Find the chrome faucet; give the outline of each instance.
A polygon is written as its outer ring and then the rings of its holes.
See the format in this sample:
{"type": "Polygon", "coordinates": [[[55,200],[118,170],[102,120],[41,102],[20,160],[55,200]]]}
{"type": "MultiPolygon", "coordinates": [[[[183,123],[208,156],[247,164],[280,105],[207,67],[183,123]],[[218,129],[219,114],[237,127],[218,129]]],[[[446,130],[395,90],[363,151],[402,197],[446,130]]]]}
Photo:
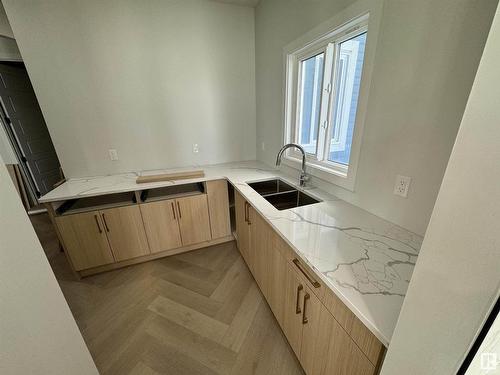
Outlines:
{"type": "Polygon", "coordinates": [[[299,183],[300,187],[304,187],[306,182],[309,180],[309,176],[306,173],[306,154],[302,146],[293,143],[289,143],[287,144],[286,144],[279,150],[276,161],[276,166],[280,166],[282,157],[285,150],[292,147],[296,148],[301,151],[302,155],[302,163],[301,172],[299,178],[299,183]]]}

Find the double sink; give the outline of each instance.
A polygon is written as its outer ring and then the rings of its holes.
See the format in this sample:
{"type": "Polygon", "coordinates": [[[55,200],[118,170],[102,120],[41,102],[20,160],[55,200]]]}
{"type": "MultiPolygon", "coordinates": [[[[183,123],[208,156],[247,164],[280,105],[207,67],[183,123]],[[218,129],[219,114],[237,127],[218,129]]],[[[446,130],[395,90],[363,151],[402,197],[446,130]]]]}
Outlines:
{"type": "Polygon", "coordinates": [[[280,179],[270,179],[262,181],[248,183],[249,186],[258,193],[276,208],[279,210],[284,210],[297,207],[304,206],[320,202],[321,201],[288,184],[280,179]]]}

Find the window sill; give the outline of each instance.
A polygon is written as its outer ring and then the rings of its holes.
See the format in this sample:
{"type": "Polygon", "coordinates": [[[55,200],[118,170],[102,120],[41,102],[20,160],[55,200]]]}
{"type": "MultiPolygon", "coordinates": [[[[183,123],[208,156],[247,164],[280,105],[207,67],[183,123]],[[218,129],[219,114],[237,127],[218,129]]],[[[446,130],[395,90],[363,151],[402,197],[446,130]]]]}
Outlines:
{"type": "MultiPolygon", "coordinates": [[[[308,161],[306,163],[306,173],[311,176],[346,189],[350,191],[354,191],[355,181],[355,173],[351,169],[349,170],[346,168],[345,172],[322,165],[315,164],[308,161]]],[[[289,156],[284,156],[282,162],[287,166],[298,171],[301,170],[302,161],[296,158],[289,156]]]]}

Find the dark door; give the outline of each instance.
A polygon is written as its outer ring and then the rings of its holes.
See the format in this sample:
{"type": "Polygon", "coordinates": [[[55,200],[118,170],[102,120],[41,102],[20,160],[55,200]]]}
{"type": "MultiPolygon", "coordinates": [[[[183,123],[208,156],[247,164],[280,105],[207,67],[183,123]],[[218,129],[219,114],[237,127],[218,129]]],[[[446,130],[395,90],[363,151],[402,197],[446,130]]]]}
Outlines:
{"type": "Polygon", "coordinates": [[[38,197],[53,189],[55,183],[61,179],[60,170],[60,164],[58,159],[44,119],[24,65],[0,63],[0,99],[5,125],[19,157],[27,170],[35,191],[38,197]]]}

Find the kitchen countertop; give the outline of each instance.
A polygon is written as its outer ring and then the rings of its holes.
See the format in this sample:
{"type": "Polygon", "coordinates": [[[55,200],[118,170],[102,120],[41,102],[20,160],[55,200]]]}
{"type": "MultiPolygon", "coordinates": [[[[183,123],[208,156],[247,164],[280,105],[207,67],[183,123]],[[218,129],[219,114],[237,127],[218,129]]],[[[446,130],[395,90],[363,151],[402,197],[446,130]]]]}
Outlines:
{"type": "Polygon", "coordinates": [[[295,185],[298,181],[260,162],[252,161],[178,169],[160,170],[95,177],[70,179],[41,198],[40,202],[50,202],[122,192],[142,190],[171,185],[226,178],[293,248],[299,257],[311,267],[318,275],[384,345],[388,346],[396,324],[423,238],[312,186],[304,190],[323,201],[317,204],[279,211],[250,187],[246,183],[277,177],[295,185]],[[135,183],[137,176],[194,169],[204,169],[206,177],[194,179],[139,184],[135,183]]]}

